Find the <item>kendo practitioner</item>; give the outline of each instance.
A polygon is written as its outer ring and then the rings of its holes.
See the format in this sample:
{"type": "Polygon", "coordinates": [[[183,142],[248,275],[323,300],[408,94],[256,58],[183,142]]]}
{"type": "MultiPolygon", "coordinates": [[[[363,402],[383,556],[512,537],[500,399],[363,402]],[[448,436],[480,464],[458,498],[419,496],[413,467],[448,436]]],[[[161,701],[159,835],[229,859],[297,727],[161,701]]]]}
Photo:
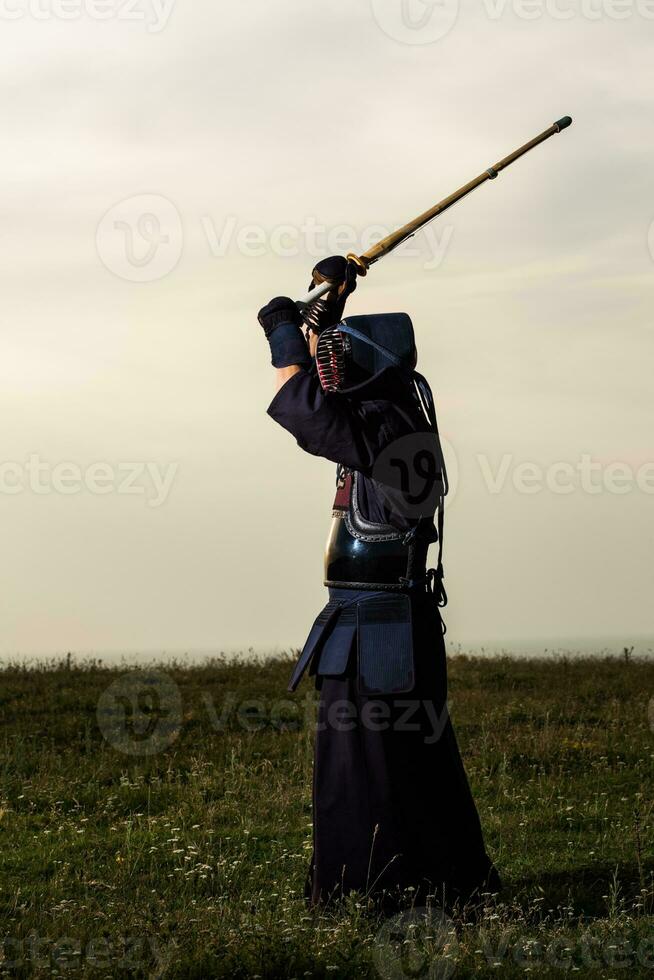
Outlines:
{"type": "Polygon", "coordinates": [[[313,284],[329,282],[334,288],[303,312],[288,297],[277,297],[261,310],[258,318],[269,341],[278,390],[267,412],[308,452],[337,464],[336,497],[325,559],[325,581],[330,599],[316,620],[289,681],[293,692],[307,669],[314,676],[319,695],[313,775],[313,849],[306,894],[312,906],[358,890],[392,909],[407,901],[424,905],[430,896],[449,907],[499,889],[499,876],[486,852],[480,824],[448,713],[446,661],[440,607],[446,600],[442,579],[443,498],[448,489],[432,396],[426,380],[415,371],[417,356],[411,319],[405,314],[343,317],[346,300],[356,287],[356,267],[341,256],[320,261],[313,271],[313,284]],[[437,568],[426,569],[429,544],[438,545],[437,568]]]}

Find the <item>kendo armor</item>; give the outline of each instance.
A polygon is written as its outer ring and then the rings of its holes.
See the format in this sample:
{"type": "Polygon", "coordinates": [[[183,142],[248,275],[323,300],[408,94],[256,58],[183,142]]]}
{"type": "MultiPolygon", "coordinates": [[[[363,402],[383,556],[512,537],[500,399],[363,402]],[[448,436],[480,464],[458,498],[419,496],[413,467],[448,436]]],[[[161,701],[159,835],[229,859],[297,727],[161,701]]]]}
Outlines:
{"type": "Polygon", "coordinates": [[[437,540],[438,536],[432,520],[422,519],[406,533],[390,525],[375,523],[365,518],[360,509],[359,498],[360,473],[340,466],[337,471],[337,489],[332,518],[332,524],[326,548],[324,567],[324,584],[329,587],[378,591],[409,591],[426,587],[428,583],[426,561],[429,544],[437,540]]]}
{"type": "Polygon", "coordinates": [[[406,532],[388,524],[374,523],[363,515],[360,503],[361,474],[342,466],[337,470],[337,488],[332,525],[326,548],[324,583],[331,588],[405,592],[427,589],[436,593],[440,604],[445,604],[446,598],[442,583],[442,551],[444,496],[447,492],[447,477],[440,443],[432,393],[426,380],[415,371],[415,340],[412,322],[405,312],[350,317],[320,335],[316,359],[317,370],[324,390],[337,396],[360,389],[379,375],[391,364],[408,373],[414,396],[431,433],[435,436],[435,449],[440,470],[436,506],[438,531],[432,515],[419,516],[406,532]],[[426,564],[429,544],[438,541],[438,568],[427,571],[426,564]]]}

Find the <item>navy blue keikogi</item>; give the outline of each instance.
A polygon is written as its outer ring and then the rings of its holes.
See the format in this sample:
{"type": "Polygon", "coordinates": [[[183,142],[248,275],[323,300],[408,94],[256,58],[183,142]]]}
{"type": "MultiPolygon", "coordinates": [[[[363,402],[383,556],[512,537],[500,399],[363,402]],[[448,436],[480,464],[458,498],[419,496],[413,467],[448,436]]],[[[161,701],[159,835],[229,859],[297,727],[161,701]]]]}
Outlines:
{"type": "Polygon", "coordinates": [[[431,591],[425,569],[427,547],[437,538],[432,515],[399,505],[395,490],[379,479],[379,461],[388,450],[428,437],[432,427],[420,405],[410,371],[390,366],[355,390],[325,394],[314,369],[295,374],[281,387],[267,412],[295,437],[300,448],[338,464],[334,522],[325,565],[330,600],[315,622],[289,685],[293,691],[307,668],[315,675],[320,698],[315,741],[313,792],[314,846],[306,893],[313,904],[357,890],[378,895],[391,907],[433,894],[441,901],[465,900],[482,889],[497,891],[500,880],[485,849],[480,823],[447,710],[447,669],[438,594],[431,591]]]}

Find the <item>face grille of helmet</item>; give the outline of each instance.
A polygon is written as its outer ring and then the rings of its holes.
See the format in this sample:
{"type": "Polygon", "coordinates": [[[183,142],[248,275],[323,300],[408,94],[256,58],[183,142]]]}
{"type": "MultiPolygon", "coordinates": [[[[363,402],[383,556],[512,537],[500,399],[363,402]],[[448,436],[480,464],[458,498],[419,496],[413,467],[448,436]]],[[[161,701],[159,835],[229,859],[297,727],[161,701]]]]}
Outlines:
{"type": "Polygon", "coordinates": [[[345,386],[346,363],[349,345],[347,337],[337,328],[330,328],[323,331],[319,337],[316,350],[316,364],[319,377],[323,390],[327,392],[337,391],[345,386]]]}

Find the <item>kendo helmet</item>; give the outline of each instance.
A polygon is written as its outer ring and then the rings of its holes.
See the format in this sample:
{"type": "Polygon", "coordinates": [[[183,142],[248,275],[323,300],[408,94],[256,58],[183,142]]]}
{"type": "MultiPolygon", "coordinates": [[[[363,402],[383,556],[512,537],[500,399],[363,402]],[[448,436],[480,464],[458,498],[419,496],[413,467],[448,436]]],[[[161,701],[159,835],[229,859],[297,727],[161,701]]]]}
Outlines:
{"type": "Polygon", "coordinates": [[[416,347],[412,320],[406,313],[389,313],[347,317],[335,326],[324,330],[319,335],[316,351],[316,365],[322,388],[327,392],[341,392],[351,390],[367,383],[391,365],[411,372],[416,365],[416,347]]]}

